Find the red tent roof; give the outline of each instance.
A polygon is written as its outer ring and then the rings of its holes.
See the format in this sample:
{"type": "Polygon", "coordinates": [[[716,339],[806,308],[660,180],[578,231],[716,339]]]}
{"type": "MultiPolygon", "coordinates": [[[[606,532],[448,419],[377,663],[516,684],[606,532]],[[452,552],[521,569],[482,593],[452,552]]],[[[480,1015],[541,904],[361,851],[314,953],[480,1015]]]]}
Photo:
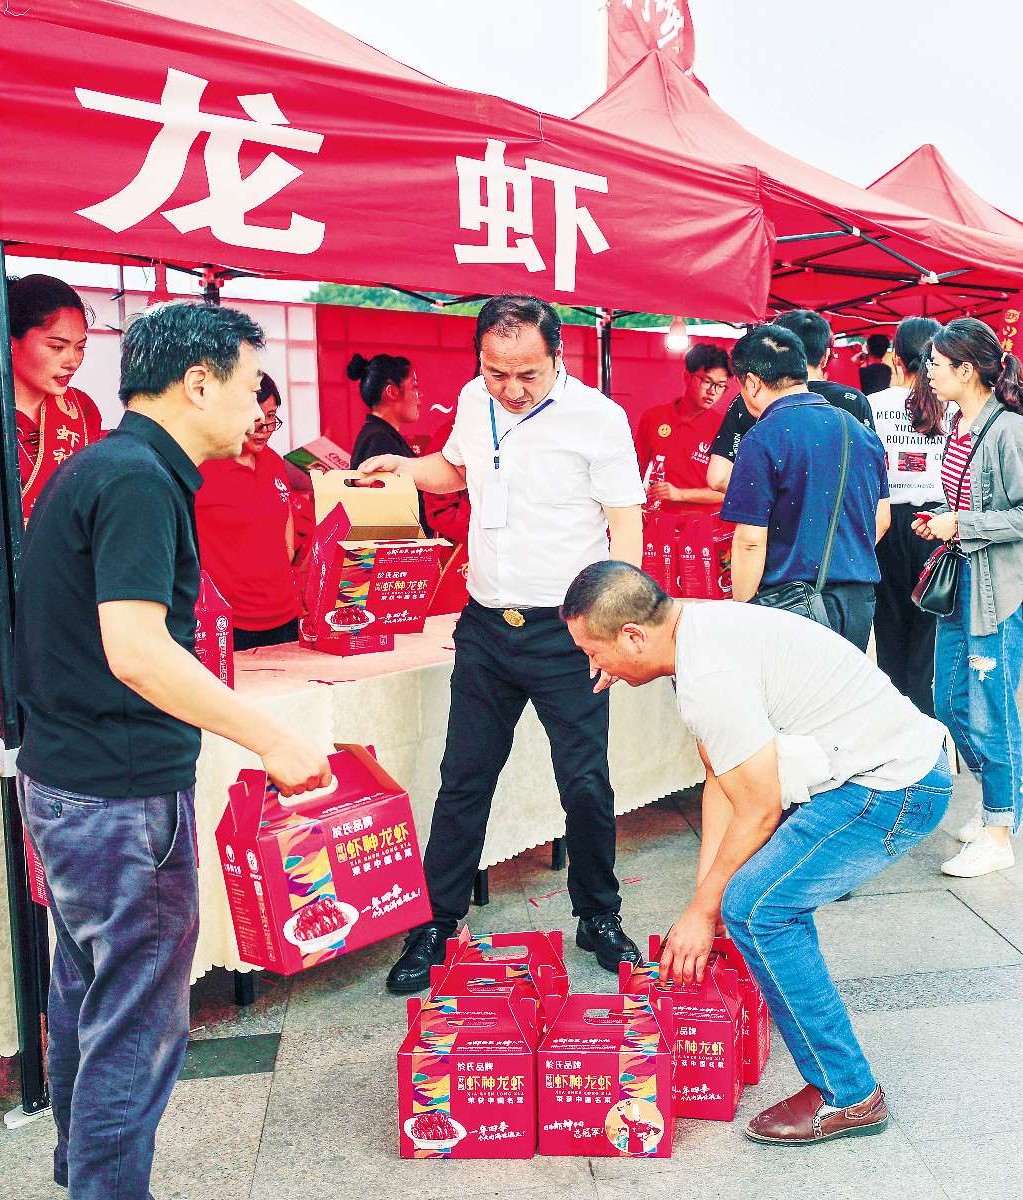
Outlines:
{"type": "Polygon", "coordinates": [[[24,252],[106,260],[130,255],[185,264],[210,264],[295,278],[388,283],[460,294],[526,290],[563,303],[694,313],[741,321],[762,315],[770,277],[771,243],[753,167],[693,159],[541,114],[503,100],[448,88],[368,47],[288,0],[128,0],[35,0],[0,12],[0,238],[24,252]]]}
{"type": "Polygon", "coordinates": [[[974,191],[957,175],[934,145],[925,143],[869,186],[867,190],[879,193],[902,203],[970,227],[1015,238],[1023,237],[1023,223],[995,207],[974,191]]]}
{"type": "Polygon", "coordinates": [[[653,51],[576,120],[697,161],[753,166],[761,172],[760,195],[777,241],[769,306],[774,312],[807,305],[833,315],[837,328],[890,323],[911,312],[927,311],[946,319],[966,311],[1001,311],[1001,302],[1023,276],[1023,237],[975,229],[892,200],[881,191],[866,191],[799,160],[750,133],[724,111],[665,56],[653,51]]]}

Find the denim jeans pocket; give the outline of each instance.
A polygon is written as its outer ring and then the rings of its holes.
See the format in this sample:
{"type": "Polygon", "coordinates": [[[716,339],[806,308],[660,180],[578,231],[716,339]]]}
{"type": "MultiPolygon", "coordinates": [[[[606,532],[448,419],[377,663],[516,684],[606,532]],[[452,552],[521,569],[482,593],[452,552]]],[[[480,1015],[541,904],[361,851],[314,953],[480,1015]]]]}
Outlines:
{"type": "Polygon", "coordinates": [[[166,864],[174,850],[181,821],[180,793],[170,793],[143,798],[142,802],[147,839],[154,866],[158,870],[166,864]]]}
{"type": "Polygon", "coordinates": [[[900,811],[890,831],[885,837],[884,842],[887,853],[893,857],[899,857],[925,838],[938,826],[947,809],[951,793],[950,788],[932,787],[919,784],[906,789],[900,811]]]}
{"type": "Polygon", "coordinates": [[[25,790],[27,800],[47,808],[68,804],[84,808],[101,809],[108,807],[106,798],[49,786],[25,776],[25,790]]]}

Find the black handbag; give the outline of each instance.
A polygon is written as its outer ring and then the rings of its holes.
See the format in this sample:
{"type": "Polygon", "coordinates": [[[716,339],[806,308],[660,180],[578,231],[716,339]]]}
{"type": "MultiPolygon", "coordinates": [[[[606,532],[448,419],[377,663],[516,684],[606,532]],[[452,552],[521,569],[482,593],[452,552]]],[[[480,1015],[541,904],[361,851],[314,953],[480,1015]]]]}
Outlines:
{"type": "Polygon", "coordinates": [[[849,422],[852,418],[842,410],[837,410],[842,420],[843,441],[838,486],[815,586],[811,587],[806,581],[795,581],[777,585],[760,590],[751,600],[751,604],[787,611],[831,628],[831,624],[822,595],[827,580],[837,527],[846,488],[851,439],[849,422]]]}
{"type": "MultiPolygon", "coordinates": [[[[956,539],[949,539],[935,549],[926,561],[911,595],[913,603],[924,612],[941,617],[951,616],[955,611],[963,564],[967,558],[956,539]]],[[[958,512],[962,491],[971,461],[987,431],[1003,410],[1000,404],[990,416],[974,442],[960,478],[953,511],[958,512]]]]}

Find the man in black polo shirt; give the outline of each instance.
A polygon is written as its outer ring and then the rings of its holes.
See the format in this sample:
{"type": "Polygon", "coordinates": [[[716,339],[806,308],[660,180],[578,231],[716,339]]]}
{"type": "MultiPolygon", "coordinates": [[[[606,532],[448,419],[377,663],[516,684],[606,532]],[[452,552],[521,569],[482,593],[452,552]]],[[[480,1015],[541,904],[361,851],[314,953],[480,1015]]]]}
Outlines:
{"type": "Polygon", "coordinates": [[[43,491],[27,529],[19,588],[15,654],[16,686],[26,721],[17,786],[26,828],[46,872],[57,939],[49,1001],[48,1073],[57,1135],[53,1176],[77,1200],[147,1200],[156,1129],[181,1065],[187,1040],[190,971],[198,927],[198,890],[193,799],[201,727],[219,733],[254,751],[285,795],[329,782],[326,757],[269,721],[200,665],[193,653],[199,574],[193,507],[202,461],[235,456],[261,414],[256,403],[263,335],[259,326],[237,310],[180,302],[149,310],[136,318],[123,339],[120,397],[128,410],[116,432],[69,459],[43,491]]]}
{"type": "MultiPolygon", "coordinates": [[[[859,389],[828,380],[825,375],[832,352],[832,331],[826,320],[813,310],[801,309],[777,315],[773,323],[794,332],[802,343],[807,357],[808,389],[824,397],[833,406],[847,411],[868,429],[875,430],[872,408],[866,396],[859,389]]],[[[741,439],[757,423],[739,394],[730,406],[712,446],[708,471],[708,485],[726,491],[741,439]]]]}

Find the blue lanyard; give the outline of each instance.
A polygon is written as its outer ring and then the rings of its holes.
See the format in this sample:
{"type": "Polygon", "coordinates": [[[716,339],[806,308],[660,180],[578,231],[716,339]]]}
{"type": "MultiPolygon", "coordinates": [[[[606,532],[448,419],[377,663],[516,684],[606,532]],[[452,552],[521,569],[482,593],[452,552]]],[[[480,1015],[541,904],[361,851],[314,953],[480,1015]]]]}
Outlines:
{"type": "Polygon", "coordinates": [[[512,426],[499,438],[497,432],[494,402],[494,398],[490,396],[490,419],[492,432],[494,455],[494,471],[500,470],[500,446],[509,433],[541,413],[554,402],[555,396],[549,396],[539,405],[518,421],[512,426]]]}

